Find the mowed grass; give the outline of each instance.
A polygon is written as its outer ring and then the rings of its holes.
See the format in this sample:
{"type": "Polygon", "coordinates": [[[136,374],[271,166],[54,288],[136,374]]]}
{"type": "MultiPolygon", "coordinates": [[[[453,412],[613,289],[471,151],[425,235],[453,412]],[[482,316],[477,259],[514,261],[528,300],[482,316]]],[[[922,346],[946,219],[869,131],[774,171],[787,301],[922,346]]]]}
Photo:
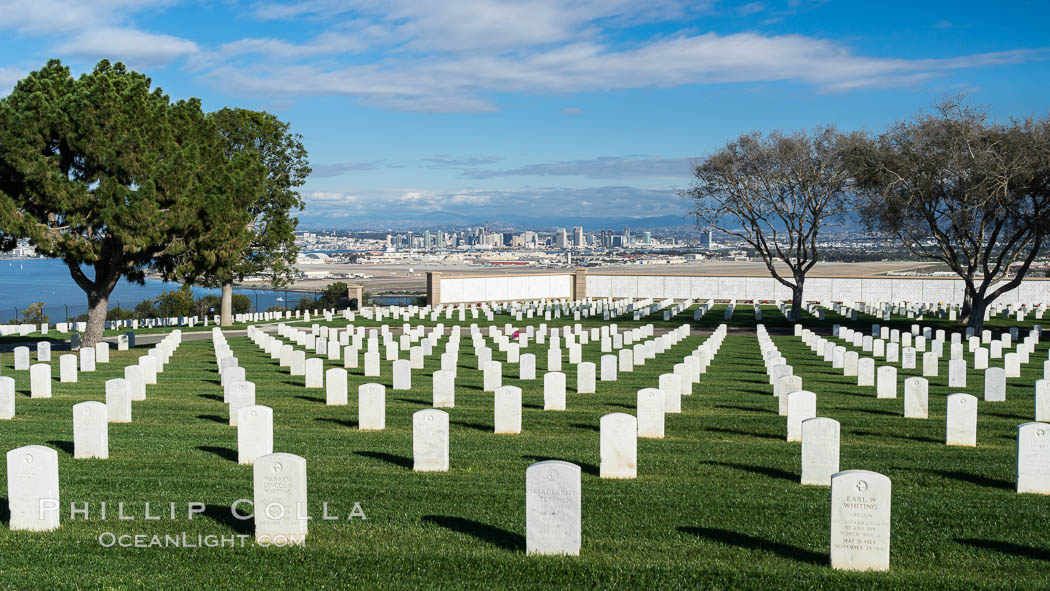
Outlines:
{"type": "MultiPolygon", "coordinates": [[[[956,448],[943,445],[946,368],[931,383],[929,420],[902,419],[903,398],[875,400],[874,388],[859,388],[788,333],[780,313],[767,306],[764,320],[779,348],[817,398],[817,411],[842,423],[841,468],[881,471],[893,480],[891,572],[841,573],[828,568],[829,489],[799,486],[800,444],[784,442],[786,418],[779,416],[760,357],[750,306],[739,306],[731,324],[736,327],[678,415],[667,415],[665,440],[638,440],[639,478],[623,481],[598,479],[600,416],[612,412],[634,413],[636,390],[651,386],[707,337],[697,333],[614,384],[598,382],[598,394],[575,394],[575,375],[566,359],[569,411],[543,411],[542,380],[520,382],[514,365],[504,364],[504,383],[523,387],[523,432],[519,435],[494,435],[492,394],[483,392],[469,337],[462,338],[455,407],[451,415],[451,471],[416,475],[411,469],[411,414],[431,405],[430,374],[438,368],[444,339],[406,393],[387,390],[387,430],[367,433],[357,430],[356,386],[373,380],[391,386],[391,363],[383,361],[383,378],[363,378],[362,369],[350,370],[350,406],[326,407],[323,390],[306,389],[245,337],[228,340],[257,389],[257,402],[274,408],[275,450],[306,457],[311,521],[306,548],[102,548],[99,534],[215,536],[251,535],[252,522],[235,520],[228,511],[234,500],[252,497],[252,470],[236,464],[236,428],[228,426],[210,341],[184,342],[144,402],[134,402],[133,423],[110,425],[110,460],[72,460],[72,403],[104,399],[104,380],[117,377],[147,349],[112,353],[112,362],[74,384],[58,384],[56,357],[52,400],[28,398],[28,373],[11,370],[11,354],[3,354],[1,374],[16,377],[17,419],[0,422],[0,452],[35,443],[59,450],[63,524],[50,533],[0,532],[0,586],[12,588],[336,588],[360,585],[389,588],[439,587],[845,588],[963,588],[989,586],[1044,588],[1050,586],[1050,545],[1044,532],[1050,509],[1050,497],[1013,493],[1016,426],[1033,418],[1033,381],[1041,377],[1048,346],[1041,344],[1020,379],[1009,379],[1007,403],[980,403],[977,449],[956,448]],[[525,556],[524,478],[527,465],[553,457],[582,466],[583,545],[579,558],[525,556]],[[91,519],[70,521],[68,503],[90,504],[91,519]],[[187,520],[187,502],[206,503],[206,513],[187,520]],[[346,520],[356,502],[368,518],[346,520]],[[323,502],[340,521],[321,521],[323,502]],[[163,520],[144,521],[144,503],[163,520]],[[134,521],[115,518],[119,502],[134,521]],[[101,502],[108,503],[108,519],[98,517],[101,502]],[[168,519],[169,503],[176,503],[176,520],[168,519]]],[[[721,306],[695,325],[714,327],[723,319],[721,306]]],[[[968,392],[980,397],[984,381],[971,371],[968,392]]],[[[546,346],[532,345],[542,379],[546,346]]],[[[584,360],[599,361],[598,344],[584,346],[584,360]]],[[[670,322],[652,321],[667,329],[691,318],[689,311],[670,322]]],[[[7,522],[5,499],[0,500],[0,521],[7,522]]],[[[871,327],[864,317],[854,327],[871,327]]]]}

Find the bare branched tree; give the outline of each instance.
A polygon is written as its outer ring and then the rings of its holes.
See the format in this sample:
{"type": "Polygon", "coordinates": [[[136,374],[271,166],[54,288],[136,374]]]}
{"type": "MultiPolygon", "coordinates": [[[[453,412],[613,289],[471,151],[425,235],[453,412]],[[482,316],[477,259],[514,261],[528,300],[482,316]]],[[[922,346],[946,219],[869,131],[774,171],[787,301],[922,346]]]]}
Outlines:
{"type": "Polygon", "coordinates": [[[979,331],[983,326],[987,306],[1020,284],[1050,234],[1050,192],[1048,188],[1050,124],[1046,121],[1013,121],[1003,124],[990,124],[984,111],[965,104],[958,98],[941,101],[933,114],[920,115],[913,121],[895,123],[890,129],[876,138],[858,138],[849,155],[858,187],[865,199],[860,210],[869,227],[897,237],[914,255],[943,262],[965,282],[965,294],[961,321],[979,331]]]}
{"type": "Polygon", "coordinates": [[[757,133],[745,134],[696,164],[694,184],[684,195],[694,200],[694,213],[698,227],[709,227],[742,240],[759,253],[774,279],[792,290],[792,318],[798,319],[803,305],[803,292],[806,275],[819,260],[818,237],[822,229],[843,220],[850,210],[849,190],[850,178],[848,168],[842,156],[843,136],[832,127],[817,128],[813,133],[797,132],[788,135],[776,131],[766,136],[757,133]],[[779,262],[790,270],[790,278],[777,267],[779,262]]]}

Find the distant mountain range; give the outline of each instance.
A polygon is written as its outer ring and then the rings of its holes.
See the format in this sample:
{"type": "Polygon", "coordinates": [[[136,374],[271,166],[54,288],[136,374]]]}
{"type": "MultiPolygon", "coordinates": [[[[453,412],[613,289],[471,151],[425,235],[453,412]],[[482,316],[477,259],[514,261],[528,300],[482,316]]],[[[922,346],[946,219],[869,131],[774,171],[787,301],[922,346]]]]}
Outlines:
{"type": "Polygon", "coordinates": [[[693,219],[682,214],[637,218],[616,217],[570,218],[551,216],[533,217],[509,213],[492,215],[486,217],[456,214],[444,212],[426,212],[415,214],[400,214],[395,218],[385,219],[380,215],[366,219],[352,218],[331,218],[308,216],[300,216],[300,229],[321,231],[328,230],[395,230],[402,231],[422,229],[474,227],[481,226],[494,230],[552,230],[558,228],[570,229],[575,226],[581,226],[588,232],[603,229],[621,230],[625,227],[630,227],[632,231],[675,228],[681,229],[696,227],[693,219]]]}

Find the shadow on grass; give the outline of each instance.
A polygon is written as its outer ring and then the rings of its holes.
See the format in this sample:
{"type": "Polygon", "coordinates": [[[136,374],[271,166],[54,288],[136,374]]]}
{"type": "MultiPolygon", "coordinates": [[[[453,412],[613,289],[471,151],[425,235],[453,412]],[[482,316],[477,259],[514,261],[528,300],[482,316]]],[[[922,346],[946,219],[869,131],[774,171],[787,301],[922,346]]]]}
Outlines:
{"type": "Polygon", "coordinates": [[[708,540],[747,549],[758,549],[769,552],[781,557],[815,565],[827,565],[829,560],[828,555],[793,546],[723,529],[684,526],[676,528],[681,532],[693,535],[708,540]]]}
{"type": "Polygon", "coordinates": [[[216,401],[220,402],[224,402],[223,396],[212,394],[200,394],[199,397],[216,401]]]}
{"type": "Polygon", "coordinates": [[[740,430],[711,427],[705,430],[712,432],[715,432],[748,436],[769,439],[783,440],[785,437],[777,434],[761,433],[740,430]]]}
{"type": "Polygon", "coordinates": [[[760,413],[775,413],[772,410],[764,408],[756,407],[752,407],[732,405],[715,405],[715,408],[728,409],[739,410],[760,413]]]}
{"type": "Polygon", "coordinates": [[[324,403],[327,401],[323,398],[314,396],[296,395],[294,398],[310,402],[324,403]]]}
{"type": "Polygon", "coordinates": [[[74,443],[70,441],[50,440],[46,442],[46,443],[55,447],[72,456],[74,452],[74,443]]]}
{"type": "Polygon", "coordinates": [[[461,517],[429,515],[425,515],[421,520],[425,523],[430,523],[449,530],[465,534],[508,551],[520,552],[525,550],[525,540],[524,536],[499,528],[461,517]]]}
{"type": "Polygon", "coordinates": [[[607,403],[606,406],[626,409],[631,410],[635,410],[637,406],[620,403],[607,403]]]}
{"type": "MultiPolygon", "coordinates": [[[[221,525],[228,527],[238,534],[243,535],[252,535],[254,532],[254,521],[251,519],[239,519],[232,514],[230,505],[217,505],[207,504],[202,514],[203,515],[221,525]]],[[[239,508],[242,514],[248,512],[248,506],[239,508]]]]}
{"type": "Polygon", "coordinates": [[[891,416],[895,417],[902,416],[902,413],[890,411],[875,409],[847,408],[840,408],[836,410],[851,410],[857,412],[868,414],[887,416],[891,416]]]}
{"type": "Polygon", "coordinates": [[[590,424],[578,423],[574,423],[570,425],[570,426],[575,428],[600,432],[600,427],[595,425],[590,424]]]}
{"type": "Polygon", "coordinates": [[[300,380],[301,381],[287,380],[289,381],[285,381],[281,382],[282,384],[290,386],[299,387],[304,387],[304,382],[300,380]]]}
{"type": "Polygon", "coordinates": [[[473,423],[461,421],[452,421],[451,424],[456,425],[463,426],[472,429],[484,432],[491,432],[494,430],[494,426],[477,423],[473,423]]]}
{"type": "Polygon", "coordinates": [[[340,425],[349,428],[355,428],[359,425],[357,421],[347,420],[323,417],[319,417],[314,419],[313,421],[328,422],[340,425]]]}
{"type": "Polygon", "coordinates": [[[356,451],[352,454],[362,457],[379,460],[390,464],[411,470],[413,467],[413,460],[407,457],[390,454],[382,452],[362,451],[356,451]]]}
{"type": "Polygon", "coordinates": [[[700,462],[702,463],[712,465],[728,467],[774,478],[778,478],[798,482],[800,477],[797,474],[772,467],[756,466],[729,462],[711,461],[700,462]]]}
{"type": "Polygon", "coordinates": [[[1016,420],[1025,421],[1030,421],[1032,417],[1013,414],[1003,413],[995,413],[989,412],[984,414],[987,416],[993,416],[1001,418],[1016,420]]]}
{"type": "Polygon", "coordinates": [[[205,383],[208,383],[213,384],[219,386],[223,385],[222,384],[220,379],[207,379],[205,380],[201,380],[205,383]]]}
{"type": "Polygon", "coordinates": [[[531,460],[538,462],[552,460],[566,461],[580,466],[582,472],[594,476],[599,476],[600,473],[598,467],[592,464],[577,462],[563,458],[549,456],[527,455],[521,455],[522,459],[531,460]]]}
{"type": "Polygon", "coordinates": [[[1026,558],[1034,558],[1045,561],[1050,561],[1050,550],[1021,545],[1004,541],[967,538],[956,538],[953,540],[957,543],[987,550],[993,550],[1004,554],[1008,554],[1026,558]]]}
{"type": "Polygon", "coordinates": [[[885,437],[915,441],[920,442],[939,443],[943,443],[943,440],[929,437],[905,435],[867,431],[852,431],[852,435],[862,436],[885,437]]]}
{"type": "Polygon", "coordinates": [[[197,415],[196,418],[210,421],[222,424],[227,424],[230,422],[227,418],[214,415],[197,415]]]}
{"type": "Polygon", "coordinates": [[[924,472],[934,475],[940,476],[985,487],[1002,489],[1007,490],[1015,490],[1015,483],[1007,481],[959,471],[937,470],[924,470],[924,472]]]}
{"type": "Polygon", "coordinates": [[[225,447],[209,446],[197,446],[195,449],[205,452],[214,454],[229,461],[238,462],[238,453],[234,450],[225,447]]]}
{"type": "Polygon", "coordinates": [[[545,408],[541,405],[528,403],[523,403],[521,408],[526,409],[542,410],[545,408]]]}
{"type": "Polygon", "coordinates": [[[423,400],[417,399],[404,398],[400,398],[397,400],[413,404],[418,404],[427,406],[431,406],[431,402],[428,402],[423,400]]]}
{"type": "Polygon", "coordinates": [[[9,502],[7,498],[0,498],[0,524],[9,525],[11,516],[10,511],[9,502]]]}

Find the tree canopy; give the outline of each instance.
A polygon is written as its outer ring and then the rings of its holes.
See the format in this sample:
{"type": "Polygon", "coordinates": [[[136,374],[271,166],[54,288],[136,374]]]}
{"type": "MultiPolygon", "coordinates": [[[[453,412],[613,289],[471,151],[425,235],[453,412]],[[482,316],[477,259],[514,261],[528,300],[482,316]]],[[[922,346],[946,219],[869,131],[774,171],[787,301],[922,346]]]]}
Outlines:
{"type": "Polygon", "coordinates": [[[694,171],[694,184],[684,195],[694,200],[693,212],[699,227],[707,226],[741,239],[759,253],[774,279],[791,289],[793,294],[793,315],[796,319],[801,310],[805,276],[819,259],[818,237],[821,230],[845,215],[851,207],[847,194],[849,175],[841,150],[843,136],[828,126],[812,132],[745,134],[698,162],[694,171]],[[786,278],[777,264],[786,266],[792,276],[786,278]]]}
{"type": "Polygon", "coordinates": [[[212,179],[218,190],[215,195],[224,202],[206,208],[208,217],[200,219],[200,228],[195,234],[188,255],[171,268],[164,269],[166,276],[211,286],[221,286],[223,290],[221,308],[222,322],[225,326],[232,322],[232,284],[255,274],[267,276],[272,287],[284,286],[294,278],[294,263],[298,254],[294,232],[298,222],[291,212],[302,207],[302,200],[297,191],[310,173],[306,152],[299,135],[289,132],[289,126],[270,113],[239,109],[226,108],[207,115],[222,139],[222,149],[215,154],[226,161],[226,167],[216,167],[212,179]]]}
{"type": "Polygon", "coordinates": [[[111,291],[122,277],[141,283],[149,267],[171,267],[172,261],[186,258],[192,242],[202,229],[202,220],[231,215],[224,184],[216,179],[236,178],[239,172],[229,169],[229,160],[213,156],[224,152],[223,140],[195,98],[173,102],[143,74],[127,70],[123,64],[101,60],[92,71],[76,78],[57,60],[52,60],[17,83],[11,94],[0,100],[0,234],[28,239],[41,255],[63,259],[76,283],[87,295],[90,312],[84,345],[92,345],[101,338],[111,291]]]}
{"type": "Polygon", "coordinates": [[[918,256],[943,262],[964,281],[965,289],[963,318],[970,326],[981,329],[987,305],[1019,285],[1050,234],[1050,128],[1048,120],[1015,120],[1004,123],[989,122],[986,112],[953,99],[940,102],[934,113],[921,115],[914,120],[897,122],[879,136],[857,138],[849,154],[858,189],[866,197],[861,211],[870,228],[898,237],[908,249],[918,256]]]}

